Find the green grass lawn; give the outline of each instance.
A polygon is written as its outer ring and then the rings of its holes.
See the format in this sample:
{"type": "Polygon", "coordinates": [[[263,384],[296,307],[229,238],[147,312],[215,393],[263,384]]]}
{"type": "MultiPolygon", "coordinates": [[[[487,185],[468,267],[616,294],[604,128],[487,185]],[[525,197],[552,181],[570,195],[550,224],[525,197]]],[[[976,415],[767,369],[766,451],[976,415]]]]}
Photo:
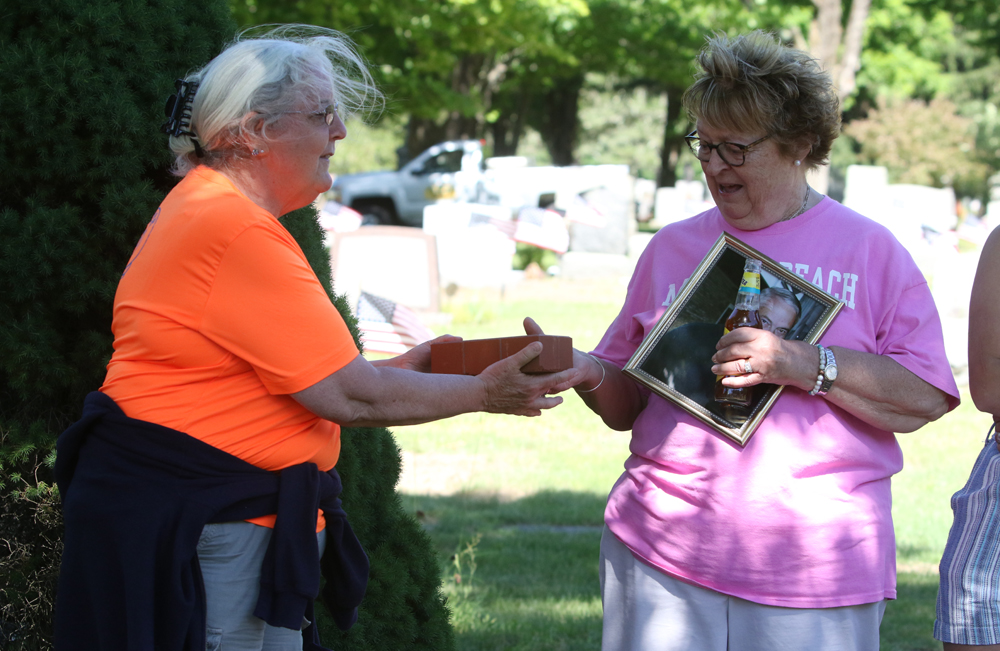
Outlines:
{"type": "MultiPolygon", "coordinates": [[[[601,611],[597,571],[598,549],[605,499],[627,456],[628,434],[609,431],[573,392],[567,392],[565,404],[534,419],[475,414],[419,426],[394,428],[404,455],[404,474],[399,487],[405,507],[423,521],[439,554],[444,587],[452,611],[458,649],[462,651],[511,650],[594,650],[600,647],[601,611]]],[[[888,605],[882,628],[883,650],[941,649],[931,636],[937,587],[936,567],[951,523],[949,496],[963,485],[991,420],[976,411],[966,395],[961,408],[914,434],[900,436],[906,467],[892,480],[899,569],[899,598],[888,605]]],[[[571,335],[577,348],[591,350],[620,308],[625,286],[615,282],[585,284],[551,280],[525,282],[505,292],[464,292],[446,301],[444,309],[454,315],[450,327],[435,329],[471,338],[521,334],[521,319],[532,315],[548,333],[571,335]]]]}

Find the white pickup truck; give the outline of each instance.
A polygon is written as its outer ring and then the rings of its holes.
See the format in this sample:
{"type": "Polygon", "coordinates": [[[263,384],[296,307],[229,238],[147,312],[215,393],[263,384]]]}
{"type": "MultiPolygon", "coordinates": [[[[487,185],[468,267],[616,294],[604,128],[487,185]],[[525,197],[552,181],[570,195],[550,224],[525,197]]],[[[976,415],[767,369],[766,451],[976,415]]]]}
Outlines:
{"type": "Polygon", "coordinates": [[[444,141],[431,147],[397,170],[343,175],[336,178],[331,189],[332,199],[361,213],[364,225],[393,224],[421,227],[424,207],[432,203],[452,199],[473,199],[483,172],[482,142],[478,140],[444,141]]]}

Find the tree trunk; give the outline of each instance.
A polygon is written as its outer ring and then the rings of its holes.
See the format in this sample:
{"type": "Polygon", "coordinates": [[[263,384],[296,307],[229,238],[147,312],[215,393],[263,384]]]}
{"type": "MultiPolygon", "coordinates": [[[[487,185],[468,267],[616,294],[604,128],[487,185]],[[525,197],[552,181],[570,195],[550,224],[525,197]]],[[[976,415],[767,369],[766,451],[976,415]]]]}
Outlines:
{"type": "Polygon", "coordinates": [[[843,24],[843,9],[842,0],[812,0],[818,12],[811,24],[809,42],[811,54],[816,57],[831,75],[841,101],[850,95],[856,87],[856,74],[860,67],[860,60],[865,24],[870,8],[870,0],[853,0],[845,31],[843,24]]]}
{"type": "MultiPolygon", "coordinates": [[[[479,88],[480,74],[484,64],[484,55],[464,55],[458,62],[452,72],[452,91],[458,95],[465,97],[469,96],[473,88],[479,88]]],[[[455,140],[472,138],[476,136],[478,121],[474,115],[468,115],[460,110],[451,110],[444,126],[446,140],[455,140]]]]}
{"type": "MultiPolygon", "coordinates": [[[[817,13],[810,27],[809,48],[810,52],[830,74],[842,103],[856,89],[856,75],[860,67],[860,60],[865,24],[870,8],[870,0],[853,0],[845,29],[843,25],[843,9],[842,0],[813,0],[817,13]]],[[[809,181],[818,191],[826,193],[829,183],[829,170],[827,165],[810,172],[809,181]]]]}
{"type": "Polygon", "coordinates": [[[853,0],[844,39],[844,45],[841,62],[841,66],[834,80],[837,85],[841,102],[856,89],[856,75],[860,68],[860,55],[862,49],[865,25],[870,9],[871,0],[853,0]]]}
{"type": "Polygon", "coordinates": [[[493,136],[493,156],[512,156],[516,155],[520,139],[523,134],[525,115],[528,109],[528,96],[527,92],[520,92],[517,101],[517,107],[512,111],[502,112],[496,121],[490,126],[493,136]]]}
{"type": "Polygon", "coordinates": [[[682,136],[678,134],[677,127],[682,115],[682,108],[681,97],[684,89],[674,88],[669,88],[664,92],[667,102],[660,166],[657,177],[657,187],[671,187],[675,185],[677,178],[677,164],[686,146],[682,136]]]}
{"type": "Polygon", "coordinates": [[[571,77],[555,79],[555,86],[545,94],[541,119],[542,125],[540,132],[554,165],[566,166],[575,164],[575,148],[579,127],[578,112],[579,98],[584,79],[583,74],[571,77]]]}

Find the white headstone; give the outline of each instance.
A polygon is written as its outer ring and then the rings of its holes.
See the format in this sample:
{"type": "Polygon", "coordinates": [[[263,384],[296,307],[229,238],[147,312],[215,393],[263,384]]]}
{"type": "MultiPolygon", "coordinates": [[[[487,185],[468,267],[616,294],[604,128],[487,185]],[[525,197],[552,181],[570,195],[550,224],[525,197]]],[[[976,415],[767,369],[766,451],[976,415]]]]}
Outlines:
{"type": "Polygon", "coordinates": [[[439,291],[437,255],[434,238],[415,228],[396,226],[367,226],[351,232],[333,234],[330,248],[334,287],[336,292],[346,294],[350,305],[354,307],[362,290],[417,310],[437,312],[439,308],[439,291]]]}
{"type": "Polygon", "coordinates": [[[683,219],[685,217],[684,200],[682,193],[675,187],[662,187],[657,189],[655,197],[654,214],[652,221],[652,226],[659,228],[683,219]]]}
{"type": "Polygon", "coordinates": [[[515,245],[509,234],[513,232],[514,221],[511,209],[504,206],[463,203],[429,205],[424,210],[423,231],[435,237],[437,244],[437,257],[440,285],[446,287],[450,285],[461,287],[501,287],[510,281],[515,245]]]}

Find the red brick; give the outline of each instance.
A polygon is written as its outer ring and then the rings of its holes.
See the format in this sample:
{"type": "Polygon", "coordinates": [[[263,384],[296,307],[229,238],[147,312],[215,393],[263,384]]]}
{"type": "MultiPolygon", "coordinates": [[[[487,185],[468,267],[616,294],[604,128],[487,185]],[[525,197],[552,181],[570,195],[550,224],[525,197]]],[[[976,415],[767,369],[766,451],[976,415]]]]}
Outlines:
{"type": "Polygon", "coordinates": [[[532,342],[540,340],[543,344],[543,351],[538,356],[523,367],[522,371],[526,373],[545,373],[562,371],[572,367],[573,361],[572,338],[567,336],[547,335],[525,335],[509,337],[431,344],[431,369],[433,373],[477,375],[490,365],[519,351],[532,342]]]}

